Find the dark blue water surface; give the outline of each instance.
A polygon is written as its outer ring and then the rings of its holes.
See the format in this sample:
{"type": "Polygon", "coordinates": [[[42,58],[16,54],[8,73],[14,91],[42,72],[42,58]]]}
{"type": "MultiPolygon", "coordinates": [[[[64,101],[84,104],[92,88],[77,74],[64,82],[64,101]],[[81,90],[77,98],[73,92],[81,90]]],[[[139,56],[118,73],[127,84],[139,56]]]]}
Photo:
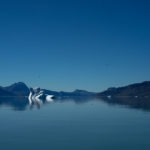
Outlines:
{"type": "Polygon", "coordinates": [[[117,105],[109,105],[99,100],[92,99],[85,102],[76,102],[69,100],[52,102],[46,105],[44,105],[39,109],[35,108],[31,109],[27,106],[21,111],[20,111],[9,105],[1,105],[0,110],[0,150],[8,150],[12,149],[17,150],[39,150],[43,149],[62,150],[150,150],[150,112],[137,109],[133,109],[117,105]]]}

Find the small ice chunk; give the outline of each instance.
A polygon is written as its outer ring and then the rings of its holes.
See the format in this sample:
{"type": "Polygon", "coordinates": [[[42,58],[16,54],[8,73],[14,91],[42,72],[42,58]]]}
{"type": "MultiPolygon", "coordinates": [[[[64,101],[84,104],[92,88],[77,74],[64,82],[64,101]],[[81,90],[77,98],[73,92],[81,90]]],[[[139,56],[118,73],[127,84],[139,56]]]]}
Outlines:
{"type": "Polygon", "coordinates": [[[53,101],[52,97],[53,99],[53,95],[47,95],[46,97],[46,101],[49,102],[53,101]]]}
{"type": "Polygon", "coordinates": [[[110,96],[106,96],[109,98],[111,98],[111,95],[108,95],[110,96]]]}

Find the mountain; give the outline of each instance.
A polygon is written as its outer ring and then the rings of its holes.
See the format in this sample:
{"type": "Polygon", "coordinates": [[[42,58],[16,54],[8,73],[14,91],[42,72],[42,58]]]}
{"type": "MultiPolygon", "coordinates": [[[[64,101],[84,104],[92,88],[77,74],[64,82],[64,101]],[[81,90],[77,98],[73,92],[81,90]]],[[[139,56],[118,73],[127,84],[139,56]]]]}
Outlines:
{"type": "Polygon", "coordinates": [[[106,97],[104,96],[109,97],[107,96],[112,97],[124,97],[122,96],[129,97],[150,97],[150,81],[145,81],[145,82],[133,84],[127,86],[116,88],[115,87],[107,89],[106,91],[101,92],[97,94],[95,94],[99,97],[106,97]]]}
{"type": "Polygon", "coordinates": [[[6,90],[5,88],[1,87],[0,88],[0,96],[13,96],[15,95],[11,92],[6,90]]]}
{"type": "Polygon", "coordinates": [[[29,94],[29,89],[23,82],[19,82],[17,83],[16,83],[6,87],[0,87],[0,96],[28,96],[29,94]]]}
{"type": "MultiPolygon", "coordinates": [[[[0,87],[0,96],[29,96],[30,90],[26,84],[22,82],[18,82],[6,87],[0,87]]],[[[60,92],[48,90],[46,89],[42,89],[38,88],[40,89],[39,92],[42,90],[45,93],[43,94],[53,95],[57,98],[63,97],[61,98],[67,97],[82,96],[86,97],[84,96],[91,96],[95,94],[95,93],[90,92],[83,90],[76,90],[72,92],[68,92],[60,91],[60,92]]]]}
{"type": "MultiPolygon", "coordinates": [[[[99,93],[89,92],[84,90],[80,90],[78,89],[72,92],[68,92],[60,91],[60,92],[48,90],[46,89],[40,89],[45,93],[43,94],[53,95],[57,98],[58,96],[58,98],[74,97],[82,96],[83,97],[88,97],[96,95],[98,97],[117,97],[121,96],[132,97],[150,97],[150,81],[145,81],[145,82],[133,84],[127,86],[115,88],[115,87],[107,89],[108,90],[99,93]]],[[[0,87],[0,96],[28,96],[30,92],[29,88],[28,87],[25,83],[21,82],[18,82],[6,87],[0,87]]]]}
{"type": "Polygon", "coordinates": [[[44,89],[41,90],[43,90],[45,94],[53,95],[57,98],[62,98],[66,97],[64,98],[70,97],[68,98],[73,97],[79,97],[80,96],[85,97],[89,96],[93,96],[96,94],[94,92],[90,92],[83,90],[76,90],[72,92],[66,92],[62,91],[58,92],[44,89]]]}
{"type": "Polygon", "coordinates": [[[29,89],[26,84],[22,82],[18,82],[18,83],[13,84],[10,86],[5,87],[5,91],[6,90],[13,93],[14,94],[18,96],[28,96],[30,91],[29,90],[29,89]]]}

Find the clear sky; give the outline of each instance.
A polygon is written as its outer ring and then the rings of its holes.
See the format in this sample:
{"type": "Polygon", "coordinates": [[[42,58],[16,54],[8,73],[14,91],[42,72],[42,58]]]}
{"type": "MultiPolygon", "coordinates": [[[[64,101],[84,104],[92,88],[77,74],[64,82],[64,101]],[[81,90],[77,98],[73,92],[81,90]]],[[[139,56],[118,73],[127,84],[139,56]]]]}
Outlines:
{"type": "Polygon", "coordinates": [[[71,91],[75,89],[85,89],[91,91],[101,91],[111,86],[121,86],[136,82],[150,80],[150,1],[146,0],[48,0],[7,0],[3,1],[0,1],[0,85],[5,86],[19,81],[23,81],[29,86],[39,86],[43,88],[47,88],[53,90],[60,90],[71,91]]]}

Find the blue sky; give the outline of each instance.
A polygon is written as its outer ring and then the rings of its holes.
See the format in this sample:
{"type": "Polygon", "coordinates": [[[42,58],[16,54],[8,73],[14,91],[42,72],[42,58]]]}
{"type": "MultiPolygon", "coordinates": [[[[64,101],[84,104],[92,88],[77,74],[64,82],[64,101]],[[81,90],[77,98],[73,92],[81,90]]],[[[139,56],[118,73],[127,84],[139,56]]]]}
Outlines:
{"type": "Polygon", "coordinates": [[[1,70],[0,75],[0,85],[4,86],[19,81],[23,81],[30,86],[37,86],[54,90],[60,90],[71,91],[75,89],[85,89],[91,91],[101,91],[111,86],[121,86],[136,82],[150,80],[150,18],[150,2],[146,0],[141,1],[125,0],[121,1],[109,0],[78,0],[74,1],[66,0],[57,0],[53,1],[43,0],[6,0],[4,1],[0,1],[0,66],[1,70]]]}

